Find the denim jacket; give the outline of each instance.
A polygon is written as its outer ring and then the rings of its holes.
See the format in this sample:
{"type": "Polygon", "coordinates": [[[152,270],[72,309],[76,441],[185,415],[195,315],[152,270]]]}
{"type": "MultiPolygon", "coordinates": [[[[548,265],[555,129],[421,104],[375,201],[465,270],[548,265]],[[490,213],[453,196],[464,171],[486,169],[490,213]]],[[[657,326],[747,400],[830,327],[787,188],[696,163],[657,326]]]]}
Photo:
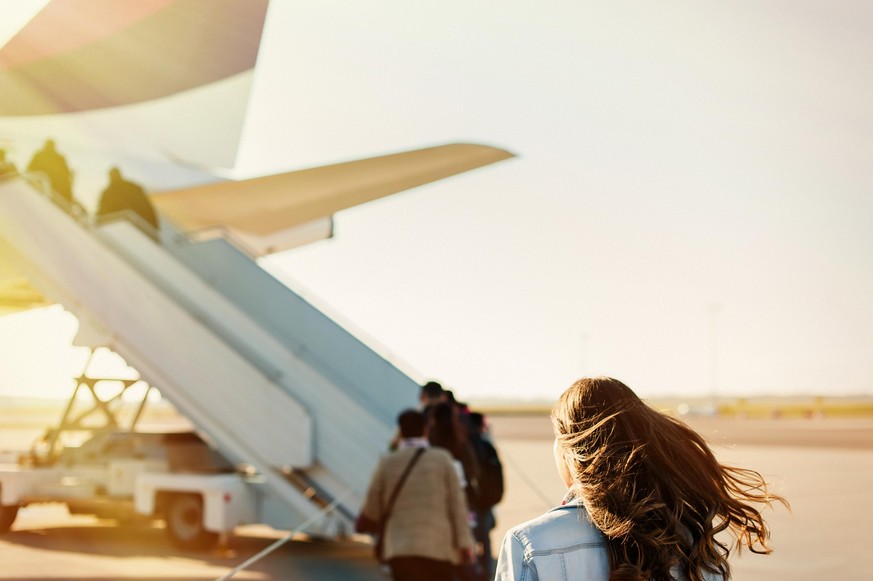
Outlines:
{"type": "Polygon", "coordinates": [[[607,581],[610,573],[605,537],[589,520],[585,510],[578,501],[570,501],[565,505],[554,508],[539,517],[510,529],[505,535],[498,559],[495,581],[568,581],[573,580],[596,581],[607,581]]]}
{"type": "MultiPolygon", "coordinates": [[[[590,521],[584,508],[578,500],[571,500],[564,505],[554,508],[539,517],[510,529],[505,535],[498,559],[495,581],[608,581],[610,570],[605,537],[590,521]]],[[[712,581],[721,581],[721,576],[705,577],[712,581]]],[[[686,578],[677,571],[674,575],[679,581],[686,578]]]]}

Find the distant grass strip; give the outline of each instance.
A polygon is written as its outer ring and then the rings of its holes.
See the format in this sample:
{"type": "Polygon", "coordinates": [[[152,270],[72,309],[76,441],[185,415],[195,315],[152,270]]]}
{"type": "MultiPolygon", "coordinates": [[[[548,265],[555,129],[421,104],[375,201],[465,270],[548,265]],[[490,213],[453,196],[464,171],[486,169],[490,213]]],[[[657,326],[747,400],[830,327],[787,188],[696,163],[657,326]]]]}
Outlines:
{"type": "MultiPolygon", "coordinates": [[[[800,397],[777,398],[773,397],[720,399],[716,402],[698,398],[657,398],[646,400],[653,406],[667,413],[679,415],[716,415],[720,417],[759,418],[818,418],[822,417],[843,418],[854,418],[873,417],[873,397],[850,398],[800,397]]],[[[549,402],[486,402],[470,404],[472,409],[494,416],[546,416],[550,414],[553,404],[549,402]]]]}

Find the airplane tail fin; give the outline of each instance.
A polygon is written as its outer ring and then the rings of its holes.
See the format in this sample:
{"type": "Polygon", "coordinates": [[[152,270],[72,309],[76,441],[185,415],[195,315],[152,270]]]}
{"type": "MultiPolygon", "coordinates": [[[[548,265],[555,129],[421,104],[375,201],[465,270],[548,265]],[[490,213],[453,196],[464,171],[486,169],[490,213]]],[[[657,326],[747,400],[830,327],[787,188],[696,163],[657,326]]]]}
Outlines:
{"type": "MultiPolygon", "coordinates": [[[[135,133],[140,146],[144,140],[159,144],[185,158],[230,168],[234,164],[267,12],[267,0],[52,0],[0,49],[0,115],[13,119],[65,115],[64,122],[50,124],[56,128],[74,125],[79,131],[111,137],[121,145],[135,133]]],[[[65,143],[76,141],[75,137],[55,136],[65,143]]]]}

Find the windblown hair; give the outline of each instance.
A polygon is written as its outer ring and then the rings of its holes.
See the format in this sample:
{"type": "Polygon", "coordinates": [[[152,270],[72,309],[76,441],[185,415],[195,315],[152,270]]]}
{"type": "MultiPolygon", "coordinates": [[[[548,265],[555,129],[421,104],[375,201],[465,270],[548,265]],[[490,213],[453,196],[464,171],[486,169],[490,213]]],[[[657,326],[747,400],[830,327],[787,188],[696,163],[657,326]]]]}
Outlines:
{"type": "Polygon", "coordinates": [[[784,499],[769,492],[766,483],[757,471],[721,465],[702,438],[685,424],[648,406],[629,388],[618,380],[603,377],[580,379],[561,395],[551,415],[557,440],[568,462],[574,481],[574,492],[580,497],[592,522],[607,538],[612,581],[671,581],[680,570],[689,581],[703,581],[706,571],[729,579],[728,555],[735,544],[738,553],[745,546],[755,553],[769,553],[769,530],[758,508],[776,501],[788,505],[784,499]],[[733,542],[728,543],[715,537],[727,529],[733,536],[733,542]]]}

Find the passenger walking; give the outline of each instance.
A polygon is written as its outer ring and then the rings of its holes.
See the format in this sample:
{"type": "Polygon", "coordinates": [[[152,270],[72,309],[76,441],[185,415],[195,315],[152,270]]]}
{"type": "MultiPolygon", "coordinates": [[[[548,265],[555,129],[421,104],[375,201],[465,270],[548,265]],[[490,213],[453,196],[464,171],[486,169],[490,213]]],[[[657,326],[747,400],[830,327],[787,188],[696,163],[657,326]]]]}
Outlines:
{"type": "MultiPolygon", "coordinates": [[[[444,401],[444,391],[442,386],[439,382],[433,381],[428,381],[420,387],[419,398],[420,410],[425,419],[426,429],[426,436],[431,419],[430,414],[435,405],[444,401]]],[[[394,452],[397,448],[402,437],[399,430],[393,436],[389,444],[389,450],[394,452]]]]}
{"type": "Polygon", "coordinates": [[[63,200],[67,208],[71,209],[73,205],[72,182],[72,175],[65,158],[57,150],[54,140],[48,139],[41,150],[35,153],[26,170],[31,173],[45,175],[53,192],[63,200]]]}
{"type": "Polygon", "coordinates": [[[474,537],[480,549],[479,560],[484,579],[493,579],[494,563],[490,536],[495,524],[494,507],[502,499],[504,492],[504,481],[502,465],[497,450],[488,437],[485,416],[478,412],[470,412],[469,417],[471,426],[470,439],[477,458],[479,490],[472,509],[475,513],[474,537]]]}
{"type": "Polygon", "coordinates": [[[441,384],[435,381],[429,381],[421,387],[419,399],[421,407],[425,417],[429,419],[431,410],[438,404],[446,402],[446,393],[441,384]]]}
{"type": "Polygon", "coordinates": [[[555,465],[568,491],[561,506],[506,532],[497,563],[496,581],[535,579],[542,581],[581,579],[592,581],[720,581],[730,578],[728,558],[732,549],[745,546],[755,553],[769,553],[769,530],[759,510],[775,501],[788,505],[784,499],[769,492],[759,472],[721,465],[700,436],[683,423],[648,406],[619,380],[604,377],[580,379],[561,395],[552,412],[555,465]],[[715,536],[728,530],[737,541],[729,546],[715,536]]]}
{"type": "Polygon", "coordinates": [[[452,581],[455,565],[473,563],[473,540],[467,519],[467,504],[449,452],[431,447],[426,437],[426,423],[423,413],[409,409],[398,417],[401,437],[397,450],[382,459],[372,476],[358,523],[358,532],[382,531],[383,560],[388,563],[394,581],[452,581]]]}
{"type": "Polygon", "coordinates": [[[476,455],[466,431],[460,422],[456,409],[451,403],[442,403],[432,407],[428,431],[428,438],[431,445],[445,449],[450,453],[459,466],[463,477],[464,489],[468,504],[472,510],[477,500],[479,492],[479,470],[476,455]]]}
{"type": "Polygon", "coordinates": [[[158,227],[158,217],[152,204],[141,186],[124,178],[117,167],[112,167],[109,172],[109,183],[102,193],[97,212],[97,216],[104,216],[128,210],[135,212],[151,227],[150,236],[158,227]]]}
{"type": "MultiPolygon", "coordinates": [[[[428,440],[432,446],[445,449],[451,454],[466,498],[469,509],[467,520],[471,531],[474,535],[478,526],[475,509],[479,495],[479,469],[476,455],[469,438],[467,431],[462,424],[458,412],[458,407],[451,398],[449,401],[432,406],[429,419],[428,440]]],[[[477,557],[475,562],[456,571],[456,576],[459,581],[481,581],[483,573],[477,557]]]]}

